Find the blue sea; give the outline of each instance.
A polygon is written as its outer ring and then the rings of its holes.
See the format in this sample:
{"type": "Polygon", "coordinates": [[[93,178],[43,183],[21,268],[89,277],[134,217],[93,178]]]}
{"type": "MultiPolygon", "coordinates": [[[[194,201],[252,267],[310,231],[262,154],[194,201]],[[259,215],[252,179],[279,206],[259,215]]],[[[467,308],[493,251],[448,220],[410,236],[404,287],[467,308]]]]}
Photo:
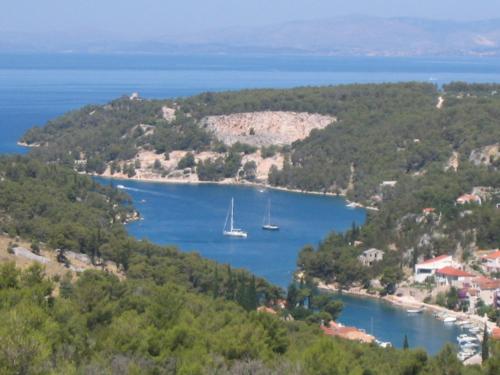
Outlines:
{"type": "MultiPolygon", "coordinates": [[[[286,56],[176,56],[66,55],[0,55],[0,153],[23,153],[27,150],[15,144],[26,130],[35,125],[42,125],[56,116],[89,103],[99,104],[136,91],[147,98],[183,97],[206,91],[221,91],[248,88],[285,88],[301,86],[410,81],[432,82],[438,86],[451,81],[486,82],[500,82],[500,61],[495,59],[454,59],[354,58],[286,56]]],[[[365,211],[348,209],[342,199],[324,196],[306,195],[269,190],[261,192],[256,188],[207,185],[166,185],[127,181],[120,183],[126,186],[144,219],[129,225],[131,235],[164,244],[175,244],[185,251],[195,250],[207,257],[239,267],[244,267],[282,286],[288,283],[294,270],[298,251],[306,244],[317,245],[331,230],[342,231],[351,226],[352,222],[364,223],[365,211]],[[246,240],[224,238],[221,233],[231,196],[236,199],[236,223],[250,233],[246,240]],[[280,232],[264,232],[260,228],[268,198],[272,201],[274,221],[281,226],[280,232]]],[[[339,321],[363,328],[401,348],[404,335],[408,335],[411,346],[422,346],[434,355],[446,342],[454,342],[459,328],[446,326],[428,314],[410,316],[403,310],[379,301],[341,296],[346,305],[339,321]]]]}

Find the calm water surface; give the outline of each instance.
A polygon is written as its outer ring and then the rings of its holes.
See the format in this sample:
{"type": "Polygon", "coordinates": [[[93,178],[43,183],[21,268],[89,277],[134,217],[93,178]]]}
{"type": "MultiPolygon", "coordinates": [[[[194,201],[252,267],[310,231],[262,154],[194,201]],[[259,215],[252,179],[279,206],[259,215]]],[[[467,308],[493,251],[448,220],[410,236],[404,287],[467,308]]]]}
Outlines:
{"type": "MultiPolygon", "coordinates": [[[[104,103],[117,97],[135,91],[148,98],[179,97],[207,91],[218,91],[260,87],[285,88],[298,86],[377,82],[422,81],[441,84],[455,80],[474,82],[500,82],[500,65],[498,60],[482,59],[401,59],[363,58],[224,56],[150,56],[0,55],[0,153],[22,153],[26,151],[15,143],[26,130],[35,125],[42,125],[55,116],[89,103],[104,103]]],[[[286,285],[295,267],[297,253],[304,244],[317,244],[330,230],[345,230],[355,221],[362,224],[366,215],[362,210],[349,210],[341,199],[270,191],[261,192],[252,188],[205,185],[161,185],[126,181],[125,185],[145,220],[129,225],[131,235],[165,244],[175,243],[184,250],[196,250],[210,258],[239,267],[244,267],[280,285],[286,285]],[[226,239],[221,233],[230,197],[236,198],[237,224],[249,232],[248,240],[226,239]],[[274,219],[283,229],[277,233],[264,232],[260,228],[267,198],[272,198],[274,219]]],[[[344,323],[361,327],[398,347],[402,346],[404,334],[408,335],[411,346],[422,346],[434,354],[447,341],[454,342],[459,329],[446,326],[427,314],[409,316],[405,311],[378,301],[341,296],[346,305],[340,320],[344,323]]]]}

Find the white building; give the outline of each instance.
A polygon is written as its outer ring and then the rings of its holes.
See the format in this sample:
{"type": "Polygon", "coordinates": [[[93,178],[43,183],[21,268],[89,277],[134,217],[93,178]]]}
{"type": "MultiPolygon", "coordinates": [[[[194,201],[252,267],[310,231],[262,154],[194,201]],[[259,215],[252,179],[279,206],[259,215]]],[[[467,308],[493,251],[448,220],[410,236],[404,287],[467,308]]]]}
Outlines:
{"type": "Polygon", "coordinates": [[[436,271],[445,267],[452,267],[454,264],[452,256],[446,255],[442,255],[437,257],[429,259],[421,263],[415,265],[415,271],[414,276],[415,282],[424,282],[427,277],[435,275],[436,271]]]}
{"type": "Polygon", "coordinates": [[[370,266],[374,263],[383,260],[384,254],[384,252],[375,248],[370,248],[372,249],[365,250],[358,258],[359,261],[365,266],[370,266]]]}

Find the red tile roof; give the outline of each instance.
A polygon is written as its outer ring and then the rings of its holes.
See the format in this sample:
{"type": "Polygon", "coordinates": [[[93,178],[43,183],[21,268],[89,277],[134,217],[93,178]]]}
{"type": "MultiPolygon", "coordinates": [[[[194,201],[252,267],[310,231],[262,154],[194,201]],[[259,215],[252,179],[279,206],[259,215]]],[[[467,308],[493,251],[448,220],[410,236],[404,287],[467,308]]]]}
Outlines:
{"type": "Polygon", "coordinates": [[[481,202],[481,198],[478,196],[474,194],[465,194],[461,196],[455,200],[460,203],[481,202]]]}
{"type": "Polygon", "coordinates": [[[500,250],[497,250],[483,256],[483,259],[495,259],[500,258],[500,250]]]}
{"type": "Polygon", "coordinates": [[[493,339],[500,340],[500,327],[494,327],[492,331],[492,335],[491,336],[493,339]]]}
{"type": "Polygon", "coordinates": [[[257,309],[257,311],[262,313],[277,314],[277,312],[271,308],[264,306],[259,306],[257,309]]]}
{"type": "Polygon", "coordinates": [[[449,255],[443,255],[436,257],[426,260],[420,264],[428,264],[440,261],[445,259],[449,257],[449,255]]]}
{"type": "Polygon", "coordinates": [[[451,267],[444,267],[436,271],[437,274],[447,276],[465,277],[469,277],[473,276],[473,275],[459,269],[451,267]]]}
{"type": "Polygon", "coordinates": [[[373,341],[374,337],[365,333],[354,327],[343,326],[334,322],[330,322],[330,326],[328,327],[324,326],[320,326],[320,327],[326,335],[340,337],[346,339],[352,340],[369,343],[373,341]]]}
{"type": "Polygon", "coordinates": [[[500,288],[500,280],[496,279],[491,279],[483,276],[479,276],[473,280],[479,287],[482,290],[494,290],[498,288],[500,288]]]}

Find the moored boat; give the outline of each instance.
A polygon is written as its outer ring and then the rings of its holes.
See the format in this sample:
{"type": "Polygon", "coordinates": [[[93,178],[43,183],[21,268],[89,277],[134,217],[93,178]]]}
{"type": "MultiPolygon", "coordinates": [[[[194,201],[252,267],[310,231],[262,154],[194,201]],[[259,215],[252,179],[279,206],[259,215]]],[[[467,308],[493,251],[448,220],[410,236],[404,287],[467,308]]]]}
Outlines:
{"type": "Polygon", "coordinates": [[[411,314],[416,314],[421,313],[425,311],[424,307],[420,307],[422,308],[414,309],[407,309],[407,312],[411,314]]]}
{"type": "Polygon", "coordinates": [[[271,223],[271,202],[269,198],[268,202],[267,211],[264,217],[264,221],[262,227],[263,230],[273,231],[277,231],[279,230],[279,226],[271,223]]]}
{"type": "Polygon", "coordinates": [[[452,323],[456,322],[457,318],[452,316],[446,316],[443,321],[445,322],[443,323],[452,323]]]}
{"type": "Polygon", "coordinates": [[[225,236],[243,238],[247,238],[248,235],[247,232],[241,229],[237,228],[234,227],[234,198],[231,198],[231,202],[230,209],[226,218],[226,220],[223,231],[223,235],[225,236]],[[228,225],[228,221],[229,223],[229,228],[228,225]]]}

